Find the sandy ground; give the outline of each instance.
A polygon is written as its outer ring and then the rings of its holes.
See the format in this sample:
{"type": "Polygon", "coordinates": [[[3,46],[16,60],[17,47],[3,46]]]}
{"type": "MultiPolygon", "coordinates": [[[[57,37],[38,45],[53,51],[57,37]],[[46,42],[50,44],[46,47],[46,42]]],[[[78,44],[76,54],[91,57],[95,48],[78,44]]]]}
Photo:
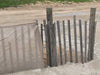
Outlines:
{"type": "MultiPolygon", "coordinates": [[[[4,26],[15,25],[19,24],[30,23],[34,22],[34,20],[38,19],[40,24],[41,22],[42,24],[42,20],[45,19],[46,19],[46,10],[44,10],[48,7],[53,7],[53,14],[54,20],[55,20],[71,19],[72,21],[72,16],[75,15],[77,15],[77,19],[81,18],[84,22],[84,20],[88,21],[89,19],[89,14],[90,8],[94,7],[97,8],[97,12],[96,21],[97,21],[96,40],[97,43],[100,42],[100,35],[99,37],[100,29],[100,25],[99,27],[100,21],[100,3],[98,2],[92,2],[88,3],[84,2],[86,3],[80,3],[76,4],[78,3],[68,4],[64,4],[56,3],[47,5],[49,4],[44,4],[40,5],[42,4],[32,5],[34,4],[29,5],[25,5],[25,7],[22,6],[15,8],[12,7],[4,9],[5,10],[1,9],[0,10],[0,26],[4,26]]],[[[64,74],[59,74],[62,75],[64,74]]]]}
{"type": "Polygon", "coordinates": [[[83,14],[90,11],[90,8],[97,8],[97,11],[100,11],[100,3],[98,2],[91,2],[89,3],[81,3],[75,4],[77,3],[69,4],[64,4],[56,3],[47,5],[49,4],[43,4],[31,5],[33,4],[29,5],[21,6],[16,8],[12,7],[3,9],[0,9],[0,26],[6,25],[10,25],[21,24],[26,23],[33,22],[33,20],[38,19],[40,21],[44,19],[46,19],[46,10],[44,10],[48,7],[53,7],[53,10],[54,20],[55,18],[59,19],[63,18],[64,20],[67,16],[68,18],[68,16],[61,15],[62,14],[69,14],[69,17],[70,16],[74,15],[69,13],[78,13],[76,12],[80,13],[82,12],[83,14]],[[60,18],[56,18],[58,17],[60,17],[60,18]],[[60,14],[61,16],[59,16],[60,14]]]}
{"type": "MultiPolygon", "coordinates": [[[[98,21],[97,24],[97,33],[99,33],[100,32],[99,28],[100,26],[98,25],[99,21],[100,13],[100,2],[89,2],[91,3],[84,2],[86,3],[81,3],[65,4],[57,3],[47,4],[43,4],[39,3],[35,5],[31,4],[30,5],[20,6],[16,8],[12,7],[3,9],[0,9],[0,26],[16,25],[18,24],[31,23],[35,20],[38,19],[40,24],[44,18],[45,20],[46,18],[46,8],[49,7],[53,7],[53,14],[54,20],[59,20],[68,19],[72,19],[72,15],[77,15],[77,19],[81,18],[83,20],[87,20],[88,22],[89,18],[89,14],[90,8],[96,8],[97,10],[96,22],[97,21],[98,21]]],[[[95,38],[98,38],[100,40],[98,36],[95,38]]]]}

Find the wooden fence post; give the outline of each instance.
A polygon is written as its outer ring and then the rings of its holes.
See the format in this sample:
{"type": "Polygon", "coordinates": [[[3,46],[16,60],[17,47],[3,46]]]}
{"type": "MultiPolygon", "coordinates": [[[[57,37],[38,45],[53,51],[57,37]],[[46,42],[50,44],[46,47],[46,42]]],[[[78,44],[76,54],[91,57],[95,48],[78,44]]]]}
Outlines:
{"type": "Polygon", "coordinates": [[[65,35],[66,31],[65,28],[66,30],[65,25],[65,21],[63,21],[63,36],[64,48],[64,52],[65,60],[65,64],[67,61],[67,57],[66,44],[66,33],[65,35]]]}
{"type": "Polygon", "coordinates": [[[89,31],[89,44],[88,55],[88,59],[89,61],[93,60],[94,50],[94,46],[95,34],[95,28],[96,26],[95,21],[96,9],[97,8],[91,8],[90,14],[90,18],[89,31]]]}
{"type": "Polygon", "coordinates": [[[72,48],[71,37],[71,29],[70,24],[70,20],[68,20],[68,32],[69,44],[69,48],[70,58],[70,62],[73,62],[72,52],[72,48]]]}
{"type": "Polygon", "coordinates": [[[80,38],[80,49],[81,55],[81,59],[82,65],[84,63],[83,58],[83,44],[82,40],[83,42],[82,37],[82,23],[80,19],[79,22],[79,26],[80,38]]]}
{"type": "Polygon", "coordinates": [[[87,62],[87,21],[85,21],[84,31],[85,35],[84,33],[85,38],[85,42],[84,40],[85,44],[84,42],[85,46],[85,62],[87,62]]]}
{"type": "Polygon", "coordinates": [[[56,34],[55,36],[55,31],[54,27],[55,29],[53,22],[52,12],[52,8],[48,8],[46,9],[47,13],[47,26],[49,27],[48,31],[49,37],[48,36],[49,48],[49,54],[50,58],[49,56],[50,61],[49,59],[50,64],[49,65],[50,67],[57,66],[57,60],[55,54],[56,56],[56,42],[55,44],[56,40],[56,36],[55,38],[56,34]]]}
{"type": "Polygon", "coordinates": [[[43,43],[43,24],[41,24],[41,33],[42,45],[43,43]]]}
{"type": "Polygon", "coordinates": [[[77,44],[77,33],[76,20],[76,16],[74,14],[73,18],[74,22],[74,35],[75,47],[75,62],[78,63],[78,57],[77,44]]]}
{"type": "Polygon", "coordinates": [[[60,57],[60,64],[63,65],[63,59],[62,54],[62,50],[61,37],[60,26],[60,22],[58,20],[57,22],[58,34],[59,43],[59,47],[60,57]]]}

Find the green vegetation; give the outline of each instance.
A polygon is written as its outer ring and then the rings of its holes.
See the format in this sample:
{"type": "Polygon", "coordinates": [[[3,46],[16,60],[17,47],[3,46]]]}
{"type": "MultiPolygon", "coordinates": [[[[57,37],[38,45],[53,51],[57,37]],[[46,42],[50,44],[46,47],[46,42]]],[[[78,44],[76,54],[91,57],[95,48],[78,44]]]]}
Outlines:
{"type": "Polygon", "coordinates": [[[11,7],[17,7],[18,5],[29,4],[31,3],[36,4],[37,1],[43,2],[45,1],[49,1],[58,2],[56,1],[62,2],[66,1],[75,2],[88,2],[93,0],[0,0],[0,8],[11,7]]]}
{"type": "Polygon", "coordinates": [[[89,2],[93,0],[49,0],[52,1],[58,1],[62,2],[65,1],[76,2],[89,2]]]}
{"type": "MultiPolygon", "coordinates": [[[[34,3],[35,5],[36,1],[39,1],[37,0],[0,0],[0,8],[9,7],[15,7],[19,5],[24,4],[34,3]]],[[[43,0],[38,0],[41,1],[45,1],[43,0]]]]}

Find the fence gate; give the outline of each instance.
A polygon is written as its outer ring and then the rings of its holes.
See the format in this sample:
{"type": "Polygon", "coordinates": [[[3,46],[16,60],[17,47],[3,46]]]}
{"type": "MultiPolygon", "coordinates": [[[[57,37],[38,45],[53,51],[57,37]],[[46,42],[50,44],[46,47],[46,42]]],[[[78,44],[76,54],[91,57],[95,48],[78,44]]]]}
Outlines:
{"type": "Polygon", "coordinates": [[[59,21],[59,20],[55,22],[53,22],[52,13],[52,8],[47,8],[47,24],[45,19],[43,22],[43,24],[41,24],[41,34],[42,40],[44,47],[43,51],[44,55],[44,61],[47,67],[48,66],[52,66],[50,67],[64,64],[67,62],[83,63],[93,60],[94,46],[95,36],[96,24],[95,20],[96,8],[91,8],[90,15],[90,19],[89,24],[89,26],[87,21],[85,21],[84,22],[80,19],[81,20],[76,20],[76,16],[74,14],[73,19],[73,21],[67,20],[68,21],[62,20],[64,21],[59,21]]]}
{"type": "Polygon", "coordinates": [[[4,73],[16,72],[18,71],[31,69],[42,68],[43,66],[43,60],[42,55],[43,57],[42,50],[42,44],[39,32],[38,26],[36,24],[30,23],[28,24],[18,25],[8,26],[4,26],[0,27],[0,75],[4,73]]]}

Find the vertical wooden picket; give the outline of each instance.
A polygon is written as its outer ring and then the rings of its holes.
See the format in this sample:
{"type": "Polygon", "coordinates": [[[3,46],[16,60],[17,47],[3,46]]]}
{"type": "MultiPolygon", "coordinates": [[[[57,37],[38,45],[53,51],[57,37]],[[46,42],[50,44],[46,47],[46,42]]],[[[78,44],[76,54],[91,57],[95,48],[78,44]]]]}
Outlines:
{"type": "Polygon", "coordinates": [[[77,34],[76,21],[76,16],[74,15],[73,19],[74,17],[74,34],[75,46],[75,62],[78,63],[78,58],[77,45],[77,34]]]}
{"type": "Polygon", "coordinates": [[[64,47],[64,51],[65,61],[66,64],[67,60],[67,54],[66,51],[67,53],[66,48],[66,36],[65,32],[66,34],[65,27],[65,21],[63,21],[63,37],[64,47]]]}
{"type": "Polygon", "coordinates": [[[81,62],[84,63],[83,58],[83,49],[82,36],[82,24],[80,19],[79,21],[79,26],[80,38],[80,46],[81,58],[81,62]]]}
{"type": "Polygon", "coordinates": [[[87,62],[87,21],[85,21],[85,26],[84,27],[85,35],[84,33],[85,37],[85,44],[84,42],[85,46],[85,62],[87,62]]]}
{"type": "Polygon", "coordinates": [[[57,25],[58,33],[59,45],[60,58],[60,63],[62,66],[63,62],[62,53],[62,48],[61,39],[60,26],[59,21],[57,21],[57,25]]]}
{"type": "Polygon", "coordinates": [[[73,62],[72,53],[72,49],[71,36],[71,29],[70,24],[70,20],[68,20],[68,32],[69,44],[69,48],[70,58],[70,62],[73,62]]]}

